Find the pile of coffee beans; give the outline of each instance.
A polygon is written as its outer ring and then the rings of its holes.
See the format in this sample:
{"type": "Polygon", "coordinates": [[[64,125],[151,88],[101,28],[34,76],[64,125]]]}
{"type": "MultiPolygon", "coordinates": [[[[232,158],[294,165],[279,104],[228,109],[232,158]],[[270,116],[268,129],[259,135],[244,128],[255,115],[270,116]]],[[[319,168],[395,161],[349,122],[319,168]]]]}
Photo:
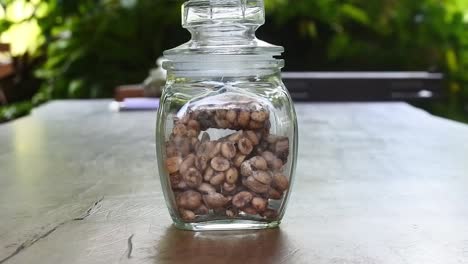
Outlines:
{"type": "Polygon", "coordinates": [[[287,176],[283,174],[283,168],[289,158],[289,138],[270,134],[270,114],[267,108],[257,103],[243,103],[219,105],[207,105],[199,107],[186,109],[185,114],[179,118],[174,118],[174,124],[172,132],[166,144],[165,163],[166,169],[169,174],[170,184],[175,196],[177,206],[182,219],[187,222],[196,221],[197,217],[211,214],[219,217],[234,218],[240,218],[246,215],[254,215],[261,216],[267,219],[273,219],[278,215],[275,209],[269,207],[269,201],[282,199],[289,186],[289,181],[287,176]],[[234,132],[222,138],[212,140],[206,130],[211,128],[218,129],[229,129],[234,132]]]}

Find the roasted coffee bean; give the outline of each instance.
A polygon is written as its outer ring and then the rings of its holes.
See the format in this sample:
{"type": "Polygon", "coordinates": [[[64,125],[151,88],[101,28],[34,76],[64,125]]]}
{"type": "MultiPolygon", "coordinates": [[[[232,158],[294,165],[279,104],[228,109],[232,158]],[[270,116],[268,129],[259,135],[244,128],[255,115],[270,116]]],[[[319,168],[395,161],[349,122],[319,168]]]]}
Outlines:
{"type": "Polygon", "coordinates": [[[208,167],[205,172],[203,176],[204,181],[209,182],[213,176],[214,176],[215,172],[211,167],[208,167]]]}
{"type": "Polygon", "coordinates": [[[277,218],[278,215],[276,210],[268,208],[265,212],[262,213],[262,217],[263,216],[267,219],[273,219],[277,218]]]}
{"type": "Polygon", "coordinates": [[[173,140],[174,143],[179,152],[185,157],[186,156],[190,153],[191,147],[191,142],[189,138],[182,137],[178,136],[175,136],[173,140]]]}
{"type": "Polygon", "coordinates": [[[264,212],[266,209],[268,204],[266,200],[260,197],[254,197],[251,202],[252,207],[258,212],[264,212]]]}
{"type": "Polygon", "coordinates": [[[219,171],[223,172],[229,169],[230,165],[229,161],[227,159],[220,157],[216,157],[212,159],[210,163],[212,168],[217,171],[219,171]]]}
{"type": "Polygon", "coordinates": [[[272,177],[269,172],[258,170],[260,171],[254,171],[252,175],[253,178],[259,182],[266,185],[270,185],[272,181],[272,177]]]}
{"type": "Polygon", "coordinates": [[[237,182],[238,178],[238,172],[236,168],[230,167],[226,172],[226,182],[230,184],[235,184],[237,182]]]}
{"type": "Polygon", "coordinates": [[[179,174],[181,173],[173,173],[175,174],[170,174],[169,178],[171,186],[174,189],[184,189],[188,187],[186,183],[184,182],[182,176],[179,174]]]}
{"type": "Polygon", "coordinates": [[[226,182],[225,182],[222,187],[223,193],[230,193],[234,192],[237,188],[238,187],[234,184],[230,184],[226,182]]]}
{"type": "Polygon", "coordinates": [[[267,162],[266,161],[263,157],[259,156],[254,156],[249,160],[251,164],[255,169],[260,170],[267,170],[268,168],[267,162]]]}
{"type": "Polygon", "coordinates": [[[191,168],[187,170],[187,171],[183,176],[184,181],[186,182],[189,187],[193,188],[197,188],[202,182],[202,176],[198,170],[194,168],[191,168]]]}
{"type": "Polygon", "coordinates": [[[243,132],[240,131],[236,132],[232,134],[227,137],[227,140],[233,142],[238,142],[240,138],[241,140],[242,136],[242,133],[243,132]]]}
{"type": "Polygon", "coordinates": [[[276,173],[273,177],[273,187],[280,191],[285,191],[289,186],[289,181],[287,177],[280,173],[276,173]]]}
{"type": "Polygon", "coordinates": [[[226,114],[226,120],[231,123],[234,123],[237,119],[237,114],[235,110],[229,110],[226,114]]]}
{"type": "Polygon", "coordinates": [[[225,173],[223,172],[217,172],[210,180],[210,184],[214,186],[218,186],[225,182],[225,173]]]}
{"type": "Polygon", "coordinates": [[[179,123],[174,126],[173,131],[172,130],[173,135],[177,136],[181,136],[182,137],[186,136],[187,130],[186,126],[183,124],[179,123]]]}
{"type": "Polygon", "coordinates": [[[273,188],[270,188],[269,192],[268,193],[268,197],[271,199],[278,200],[282,198],[282,192],[280,192],[277,190],[273,188]]]}
{"type": "Polygon", "coordinates": [[[276,158],[273,163],[271,167],[272,167],[272,169],[276,171],[280,171],[283,167],[283,165],[284,165],[282,160],[277,158],[276,158]]]}
{"type": "Polygon", "coordinates": [[[195,219],[196,217],[195,213],[192,211],[184,209],[180,209],[181,218],[186,221],[191,221],[195,219]]]}
{"type": "Polygon", "coordinates": [[[209,210],[203,203],[200,207],[195,210],[194,211],[195,214],[198,215],[205,215],[209,213],[209,210]]]}
{"type": "Polygon", "coordinates": [[[218,117],[222,119],[224,119],[226,117],[227,111],[228,110],[219,109],[221,110],[216,110],[216,117],[218,117]]]}
{"type": "Polygon", "coordinates": [[[247,207],[241,210],[243,211],[243,212],[250,215],[254,215],[258,214],[257,210],[255,208],[251,207],[247,207]]]}
{"type": "Polygon", "coordinates": [[[225,141],[227,142],[223,142],[221,146],[221,152],[224,157],[228,159],[232,159],[236,154],[236,148],[234,143],[229,141],[225,141]]]}
{"type": "Polygon", "coordinates": [[[231,209],[227,209],[225,213],[227,217],[236,217],[238,215],[238,211],[233,208],[229,208],[231,209]]]}
{"type": "Polygon", "coordinates": [[[240,153],[237,153],[235,157],[233,159],[233,163],[235,167],[240,167],[243,161],[245,160],[246,156],[240,153]]]}
{"type": "Polygon", "coordinates": [[[199,133],[199,132],[193,129],[188,129],[186,135],[188,136],[186,137],[191,137],[195,138],[198,137],[199,133]]]}
{"type": "Polygon", "coordinates": [[[194,154],[189,154],[189,155],[185,157],[185,158],[181,164],[179,170],[182,175],[184,175],[188,170],[189,169],[194,166],[195,161],[196,157],[194,154]]]}
{"type": "Polygon", "coordinates": [[[203,195],[203,200],[206,206],[211,209],[220,208],[227,204],[229,201],[230,200],[222,195],[223,194],[217,193],[209,193],[211,194],[203,195]]]}
{"type": "Polygon", "coordinates": [[[250,140],[253,145],[258,145],[259,143],[259,138],[255,132],[250,130],[249,131],[245,131],[244,133],[246,138],[250,140]]]}
{"type": "Polygon", "coordinates": [[[268,151],[265,151],[261,153],[261,156],[264,158],[268,165],[269,166],[271,167],[273,163],[276,158],[276,157],[272,152],[268,151]]]}
{"type": "Polygon", "coordinates": [[[248,127],[251,129],[259,129],[264,127],[264,123],[251,120],[249,123],[248,127]]]}
{"type": "Polygon", "coordinates": [[[175,124],[180,123],[186,125],[190,119],[190,116],[189,115],[186,115],[182,116],[180,119],[177,117],[176,116],[174,121],[175,124]]]}
{"type": "Polygon", "coordinates": [[[266,111],[260,110],[262,111],[255,111],[251,113],[251,119],[257,122],[264,122],[268,117],[268,115],[266,111]]]}
{"type": "Polygon", "coordinates": [[[241,111],[238,116],[238,124],[242,127],[247,127],[249,125],[250,119],[250,112],[246,111],[241,111]]]}
{"type": "Polygon", "coordinates": [[[235,207],[239,208],[242,208],[249,204],[251,201],[253,197],[253,195],[249,192],[245,191],[241,191],[243,192],[240,192],[233,196],[232,203],[235,207]]]}
{"type": "Polygon", "coordinates": [[[198,191],[199,191],[204,194],[207,194],[216,192],[215,186],[214,188],[211,184],[205,183],[201,183],[198,187],[198,191]]]}
{"type": "Polygon", "coordinates": [[[177,205],[182,208],[192,210],[197,208],[201,206],[202,202],[202,198],[201,194],[195,191],[189,190],[179,194],[176,198],[177,205]]]}
{"type": "Polygon", "coordinates": [[[288,155],[289,155],[289,141],[287,138],[283,138],[275,143],[274,151],[278,157],[284,160],[286,160],[288,155]]]}
{"type": "Polygon", "coordinates": [[[198,139],[199,138],[193,137],[190,139],[192,152],[193,151],[195,151],[198,147],[200,143],[198,139]]]}
{"type": "Polygon", "coordinates": [[[181,154],[177,149],[175,145],[173,143],[169,142],[168,142],[166,144],[166,156],[167,158],[171,158],[176,156],[180,156],[181,154]]]}
{"type": "Polygon", "coordinates": [[[169,174],[175,173],[179,171],[180,166],[182,162],[182,158],[177,156],[175,157],[169,158],[165,160],[165,162],[166,168],[169,174]]]}
{"type": "Polygon", "coordinates": [[[221,144],[222,146],[221,142],[211,142],[213,143],[212,146],[211,152],[210,152],[208,157],[212,159],[213,158],[215,157],[220,153],[221,149],[221,144]]]}
{"type": "Polygon", "coordinates": [[[250,140],[246,138],[241,138],[238,143],[238,148],[240,152],[241,153],[245,155],[249,155],[252,151],[253,150],[253,146],[250,140]]]}
{"type": "Polygon", "coordinates": [[[244,161],[241,165],[240,167],[241,175],[245,177],[251,176],[253,173],[253,169],[250,161],[244,161]]]}
{"type": "Polygon", "coordinates": [[[216,116],[215,119],[216,124],[218,128],[220,128],[225,129],[229,127],[229,123],[226,119],[216,116]]]}
{"type": "Polygon", "coordinates": [[[202,155],[203,156],[198,156],[195,160],[195,166],[198,170],[203,171],[205,171],[207,169],[208,165],[208,158],[206,156],[202,155]]]}
{"type": "Polygon", "coordinates": [[[244,185],[245,186],[252,191],[261,194],[268,193],[270,186],[262,183],[258,181],[252,176],[251,176],[242,181],[244,185]]]}
{"type": "Polygon", "coordinates": [[[198,134],[200,130],[200,125],[198,121],[194,120],[189,120],[191,121],[188,121],[187,127],[190,129],[192,129],[196,131],[197,133],[198,134]]]}

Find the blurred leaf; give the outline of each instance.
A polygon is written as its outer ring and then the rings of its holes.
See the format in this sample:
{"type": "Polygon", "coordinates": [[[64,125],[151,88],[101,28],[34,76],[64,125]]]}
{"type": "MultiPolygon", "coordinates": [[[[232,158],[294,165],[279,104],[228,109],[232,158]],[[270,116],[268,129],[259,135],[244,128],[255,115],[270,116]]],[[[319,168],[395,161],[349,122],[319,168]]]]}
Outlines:
{"type": "Polygon", "coordinates": [[[340,8],[340,12],[347,17],[348,17],[356,22],[366,25],[369,24],[370,20],[368,16],[365,12],[365,11],[350,4],[343,4],[340,8]]]}

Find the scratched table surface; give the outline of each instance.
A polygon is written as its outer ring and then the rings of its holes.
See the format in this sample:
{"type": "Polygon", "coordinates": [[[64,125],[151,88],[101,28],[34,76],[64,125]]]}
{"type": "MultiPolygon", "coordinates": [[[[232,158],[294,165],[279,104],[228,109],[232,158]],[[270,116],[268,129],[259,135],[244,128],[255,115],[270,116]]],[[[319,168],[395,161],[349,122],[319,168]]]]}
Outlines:
{"type": "Polygon", "coordinates": [[[131,112],[113,113],[108,111],[109,101],[55,101],[39,107],[31,115],[0,126],[0,263],[244,263],[310,263],[355,264],[390,263],[468,263],[468,126],[436,117],[403,103],[296,104],[300,128],[300,143],[296,181],[285,217],[279,229],[239,232],[197,232],[180,231],[173,228],[163,198],[156,169],[154,136],[155,126],[155,112],[131,112]]]}

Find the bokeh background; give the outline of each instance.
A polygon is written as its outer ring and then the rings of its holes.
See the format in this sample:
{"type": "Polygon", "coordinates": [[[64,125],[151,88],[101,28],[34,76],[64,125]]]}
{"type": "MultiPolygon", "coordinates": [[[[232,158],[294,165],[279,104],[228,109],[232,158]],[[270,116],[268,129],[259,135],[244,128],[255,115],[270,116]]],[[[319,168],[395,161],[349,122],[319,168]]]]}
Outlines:
{"type": "MultiPolygon", "coordinates": [[[[8,105],[0,106],[0,121],[8,120],[29,112],[31,108],[49,100],[59,98],[97,98],[112,97],[114,88],[118,85],[143,82],[163,50],[176,46],[188,40],[190,36],[180,25],[180,6],[183,1],[167,0],[0,0],[0,43],[10,43],[10,51],[0,54],[0,61],[13,64],[16,73],[2,81],[2,86],[13,91],[8,105]]],[[[286,71],[431,71],[444,73],[444,95],[442,99],[424,106],[428,110],[435,114],[464,122],[468,120],[468,0],[265,0],[268,23],[258,30],[258,36],[265,40],[285,47],[286,71]]]]}

